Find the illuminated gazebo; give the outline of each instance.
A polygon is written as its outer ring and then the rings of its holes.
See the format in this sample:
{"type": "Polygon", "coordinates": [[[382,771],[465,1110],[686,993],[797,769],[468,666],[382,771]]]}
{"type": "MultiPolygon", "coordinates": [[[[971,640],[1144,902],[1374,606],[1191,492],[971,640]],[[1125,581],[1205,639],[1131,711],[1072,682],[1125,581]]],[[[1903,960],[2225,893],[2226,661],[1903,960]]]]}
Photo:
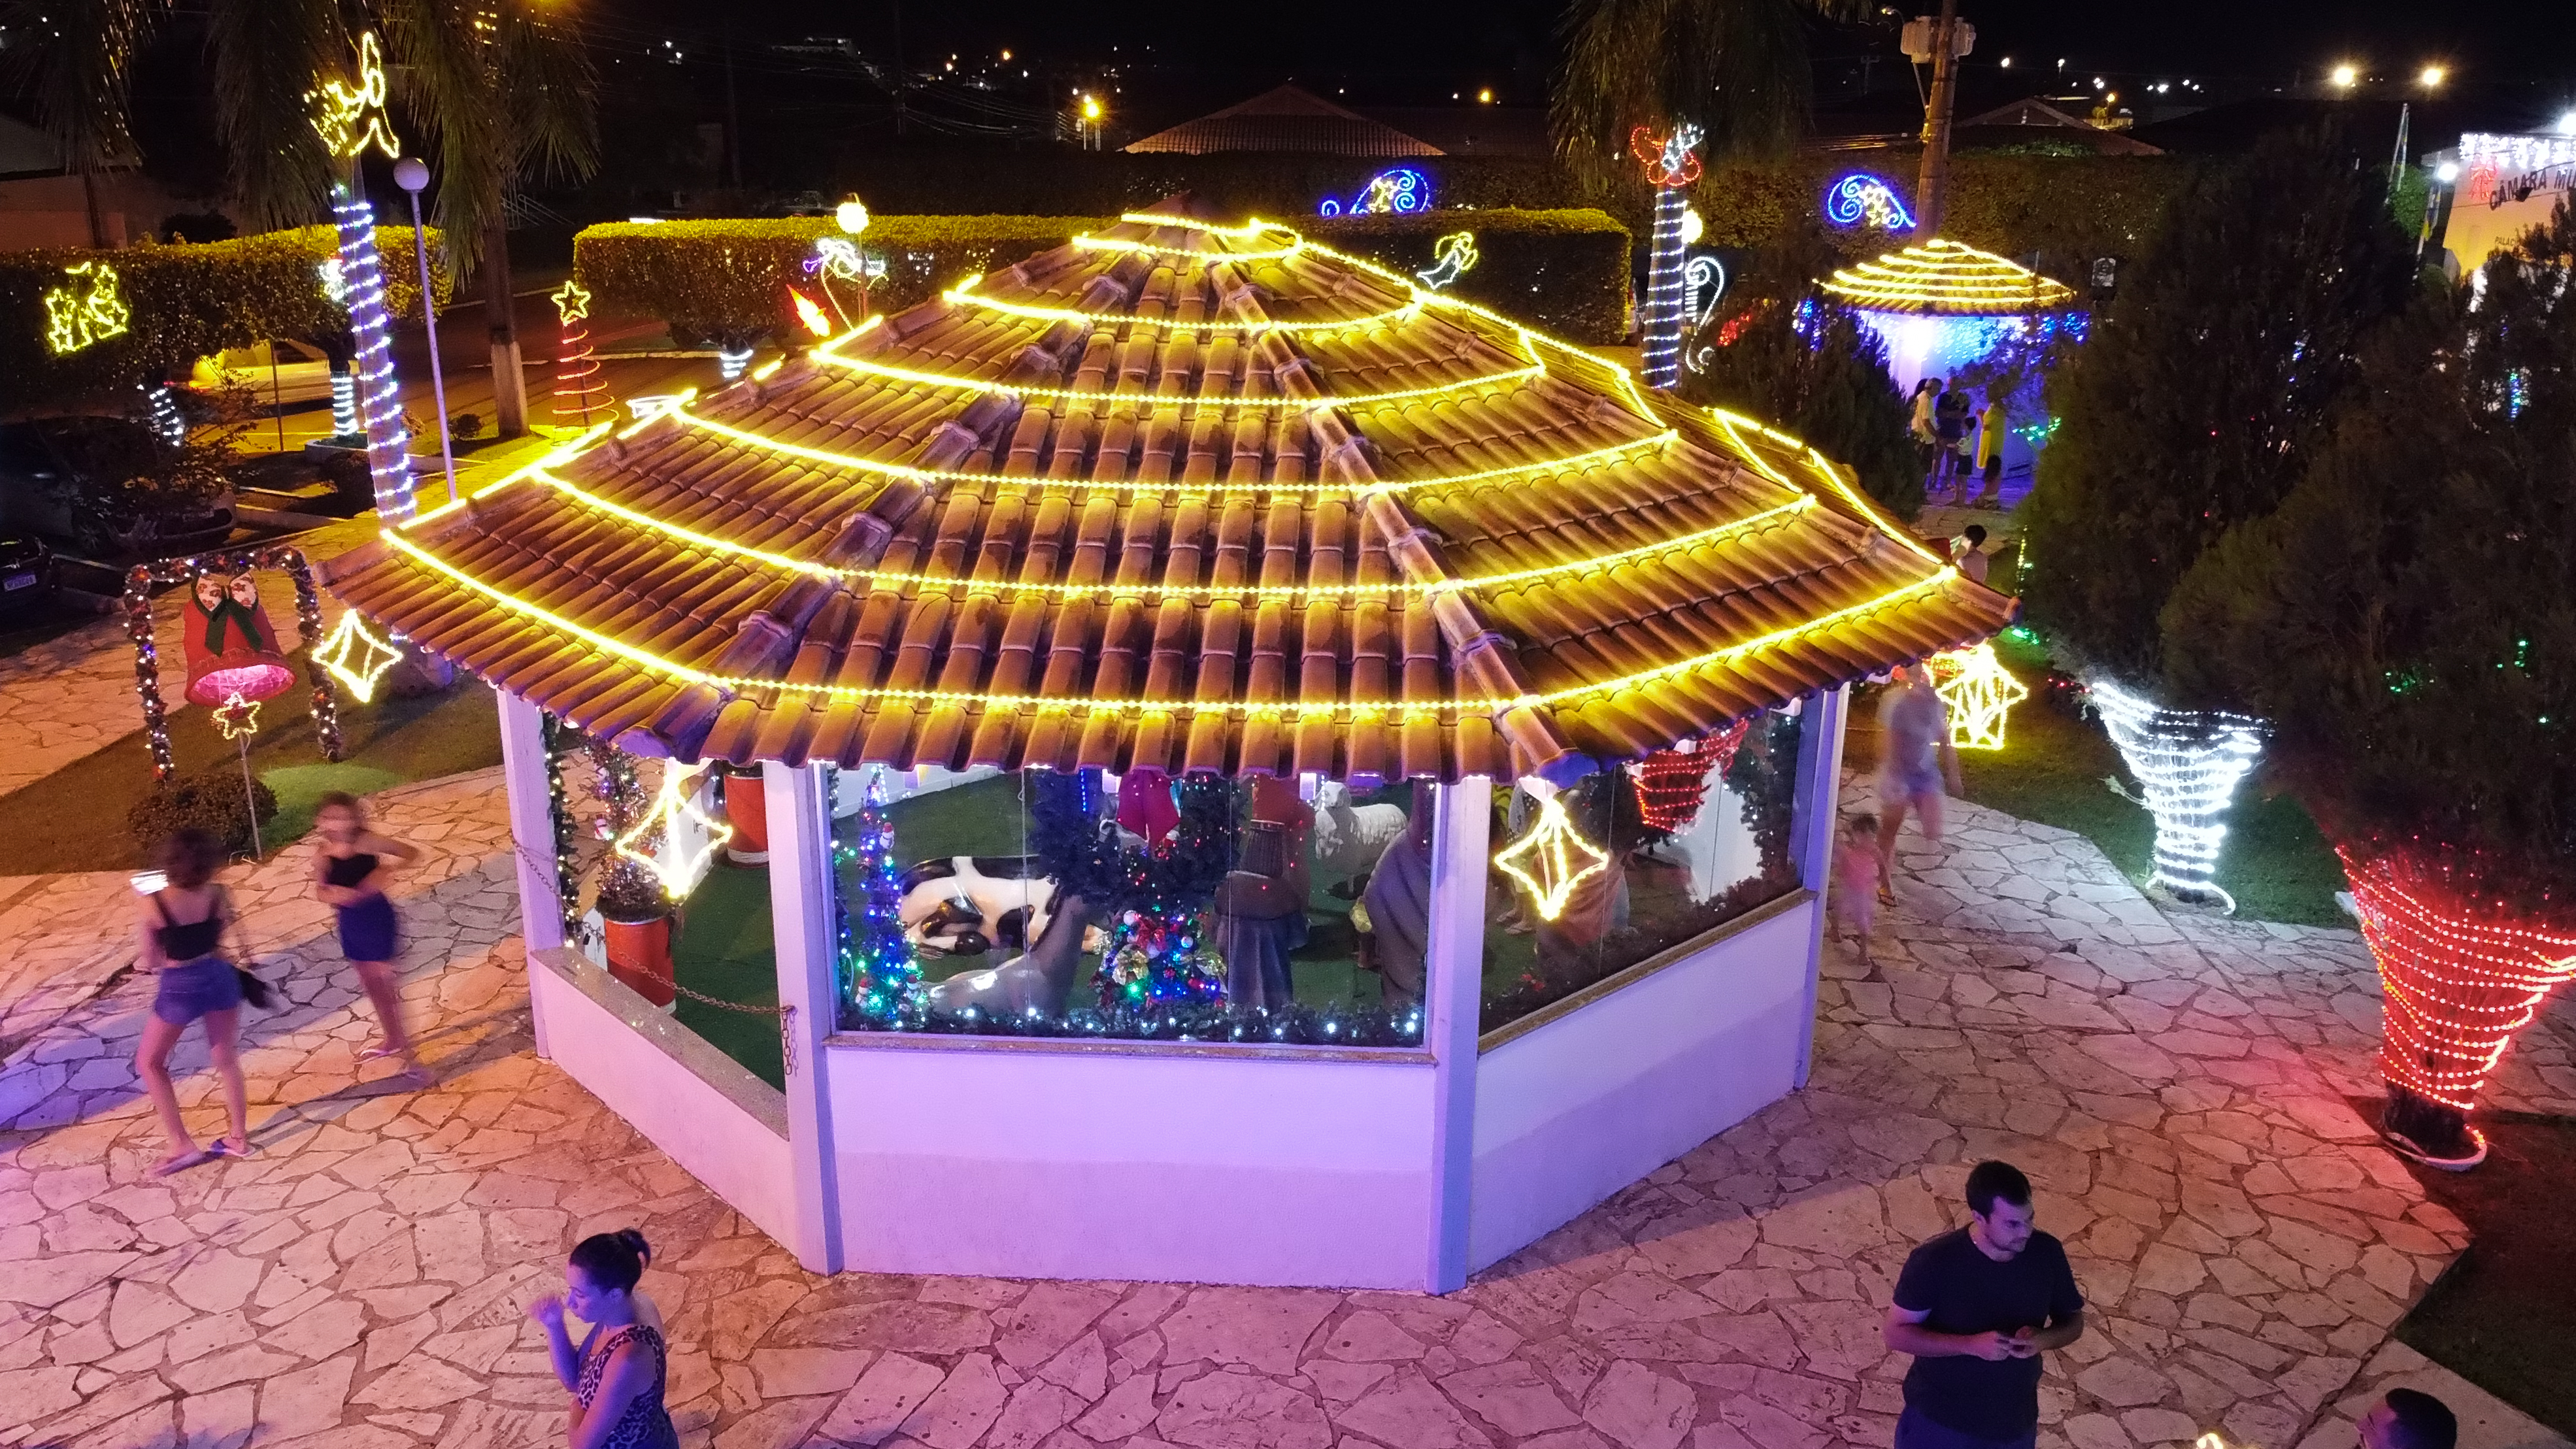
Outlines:
{"type": "Polygon", "coordinates": [[[499,694],[539,1049],[814,1268],[1449,1288],[1804,1080],[1847,682],[1991,635],[2012,611],[1873,511],[1847,468],[1756,422],[1644,392],[1623,368],[1272,224],[1217,225],[1172,202],[757,371],[713,397],[674,397],[332,563],[329,586],[355,610],[488,680],[499,694]],[[783,1089],[755,1079],[646,1003],[563,931],[589,888],[549,865],[568,833],[546,746],[565,726],[647,761],[683,796],[706,761],[761,773],[768,857],[766,886],[786,1035],[783,1089]],[[1227,883],[1172,918],[1223,951],[1222,984],[1169,1009],[1115,1001],[1108,960],[1136,916],[1081,923],[1093,903],[1045,889],[983,929],[1030,937],[936,981],[853,975],[852,781],[892,799],[894,851],[957,860],[905,877],[958,906],[1024,859],[1056,872],[1027,802],[1078,800],[1088,837],[1141,859],[1183,848],[1157,813],[1216,798],[1227,883]]]}
{"type": "MultiPolygon", "coordinates": [[[[1890,374],[1900,391],[1910,396],[1920,378],[1953,378],[1959,369],[1989,360],[1999,349],[2025,339],[2042,340],[2066,332],[2081,340],[2088,320],[2073,289],[2005,258],[1954,241],[1936,238],[1834,273],[1820,288],[1828,297],[1853,308],[1886,345],[1890,374]]],[[[2018,424],[2033,422],[2039,405],[2037,378],[2011,404],[2018,424]]],[[[2007,467],[2019,473],[2028,467],[2031,433],[2019,432],[2007,449],[2007,467]]]]}

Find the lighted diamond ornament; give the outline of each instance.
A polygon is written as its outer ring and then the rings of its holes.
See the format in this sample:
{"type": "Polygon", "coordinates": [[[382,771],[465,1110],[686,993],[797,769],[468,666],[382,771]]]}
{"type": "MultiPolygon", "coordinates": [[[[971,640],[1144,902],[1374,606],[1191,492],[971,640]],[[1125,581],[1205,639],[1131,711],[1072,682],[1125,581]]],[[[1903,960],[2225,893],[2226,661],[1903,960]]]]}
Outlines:
{"type": "Polygon", "coordinates": [[[697,802],[698,786],[706,774],[705,767],[687,771],[674,763],[666,765],[654,804],[641,821],[613,844],[616,855],[652,869],[667,895],[676,900],[685,897],[701,878],[716,853],[735,833],[729,824],[706,813],[697,802]],[[693,823],[705,832],[704,845],[693,851],[683,846],[673,827],[684,821],[693,823]],[[651,850],[656,836],[660,836],[664,849],[651,850]]]}
{"type": "Polygon", "coordinates": [[[235,692],[211,713],[224,739],[231,740],[243,740],[257,733],[259,703],[235,692]]]}
{"type": "Polygon", "coordinates": [[[369,631],[355,610],[344,613],[335,628],[311,656],[314,662],[342,684],[359,703],[369,702],[384,675],[403,657],[399,648],[369,631]]]}
{"type": "Polygon", "coordinates": [[[1472,232],[1462,231],[1442,236],[1434,246],[1434,264],[1413,274],[1424,287],[1433,290],[1442,290],[1455,283],[1458,277],[1473,267],[1479,259],[1472,232]]]}
{"type": "Polygon", "coordinates": [[[119,273],[107,263],[89,260],[65,268],[65,285],[47,291],[42,298],[47,314],[46,340],[51,353],[65,356],[129,331],[132,311],[122,298],[119,273]]]}
{"type": "Polygon", "coordinates": [[[821,306],[792,286],[787,289],[790,300],[800,324],[816,337],[830,337],[835,329],[833,321],[821,306]]]}
{"type": "Polygon", "coordinates": [[[1578,833],[1558,796],[1552,794],[1540,802],[1539,818],[1527,833],[1494,857],[1494,864],[1524,888],[1542,919],[1553,920],[1559,916],[1579,883],[1606,868],[1610,855],[1578,833]]]}
{"type": "Polygon", "coordinates": [[[1990,640],[1970,648],[1936,655],[1929,661],[1937,693],[1947,708],[1954,748],[1999,750],[2005,747],[2007,717],[2012,707],[2029,696],[2029,688],[2002,666],[1990,640]]]}

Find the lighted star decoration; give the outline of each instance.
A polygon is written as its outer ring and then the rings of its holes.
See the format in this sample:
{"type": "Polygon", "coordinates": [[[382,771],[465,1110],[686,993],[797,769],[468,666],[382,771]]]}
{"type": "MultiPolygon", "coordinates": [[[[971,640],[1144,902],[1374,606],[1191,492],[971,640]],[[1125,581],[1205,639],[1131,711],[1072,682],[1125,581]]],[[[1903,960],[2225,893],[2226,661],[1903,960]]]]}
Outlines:
{"type": "Polygon", "coordinates": [[[809,332],[818,337],[829,337],[834,331],[833,321],[820,306],[794,287],[789,287],[788,293],[799,321],[809,332]]]}
{"type": "Polygon", "coordinates": [[[92,261],[66,267],[66,285],[46,292],[42,298],[47,314],[46,340],[51,353],[64,356],[128,331],[132,312],[122,298],[118,272],[107,263],[92,261]]]}
{"type": "Polygon", "coordinates": [[[706,769],[683,770],[675,763],[666,766],[654,805],[641,822],[614,843],[615,854],[653,870],[668,896],[680,900],[694,887],[713,853],[733,837],[733,827],[708,815],[696,802],[697,787],[706,769]],[[682,847],[669,828],[683,820],[693,821],[706,831],[705,845],[693,854],[682,847]],[[670,847],[667,859],[642,847],[658,830],[670,847]]]}
{"type": "Polygon", "coordinates": [[[226,740],[245,739],[255,734],[258,728],[257,717],[260,705],[236,691],[228,696],[224,703],[211,714],[226,740]]]}
{"type": "Polygon", "coordinates": [[[1560,799],[1552,794],[1541,802],[1539,818],[1529,832],[1494,857],[1495,865],[1525,889],[1542,919],[1553,920],[1559,916],[1576,887],[1585,879],[1607,868],[1609,854],[1577,833],[1560,799]]]}
{"type": "Polygon", "coordinates": [[[370,31],[360,38],[358,84],[353,87],[335,79],[327,80],[305,97],[315,107],[314,126],[334,156],[357,157],[372,147],[380,150],[387,160],[399,158],[400,148],[384,112],[388,94],[379,38],[370,31]]]}
{"type": "Polygon", "coordinates": [[[313,662],[342,683],[359,703],[369,702],[382,677],[403,657],[399,648],[369,631],[355,610],[344,613],[336,627],[312,655],[313,662]]]}
{"type": "Polygon", "coordinates": [[[558,308],[559,324],[566,325],[586,317],[592,294],[569,278],[550,298],[558,308]]]}
{"type": "Polygon", "coordinates": [[[1461,274],[1473,267],[1479,259],[1472,232],[1463,231],[1442,236],[1435,244],[1433,265],[1413,274],[1426,289],[1441,290],[1453,284],[1461,274]]]}
{"type": "Polygon", "coordinates": [[[1935,656],[1930,662],[1936,682],[1935,690],[1947,708],[1954,748],[2000,750],[2006,745],[2006,719],[2011,708],[2030,695],[2027,687],[2001,665],[1990,641],[1971,648],[1935,656]]]}

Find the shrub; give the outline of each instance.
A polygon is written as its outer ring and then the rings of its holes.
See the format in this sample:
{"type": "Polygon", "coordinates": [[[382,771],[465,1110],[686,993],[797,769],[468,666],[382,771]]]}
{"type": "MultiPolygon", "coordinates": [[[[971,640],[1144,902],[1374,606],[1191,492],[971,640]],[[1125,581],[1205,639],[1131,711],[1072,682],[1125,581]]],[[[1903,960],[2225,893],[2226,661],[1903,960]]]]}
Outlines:
{"type": "MultiPolygon", "coordinates": [[[[792,284],[821,301],[801,267],[818,238],[841,234],[831,217],[599,224],[575,238],[575,274],[602,304],[626,307],[665,319],[676,341],[745,346],[765,335],[794,335],[786,289],[792,284]]],[[[1625,229],[1605,212],[1441,211],[1410,216],[1291,222],[1324,242],[1407,272],[1428,266],[1437,237],[1462,229],[1475,231],[1481,259],[1458,283],[1458,294],[1575,341],[1615,342],[1625,333],[1629,238],[1625,229]]],[[[1115,222],[1115,216],[877,216],[860,241],[887,258],[889,273],[870,290],[870,309],[891,312],[917,304],[966,276],[998,270],[1115,222]]],[[[838,292],[853,307],[856,297],[844,282],[838,292]]]]}
{"type": "MultiPolygon", "coordinates": [[[[90,404],[112,412],[132,409],[134,383],[189,366],[195,358],[277,337],[304,339],[341,352],[347,348],[348,314],[322,293],[319,264],[336,255],[336,231],[317,226],[202,244],[140,245],[115,250],[45,249],[0,254],[0,400],[0,411],[26,414],[90,404]],[[118,292],[129,310],[128,330],[67,355],[55,356],[47,344],[46,294],[65,285],[67,268],[86,262],[104,262],[118,272],[118,292]]],[[[403,315],[418,316],[419,294],[410,228],[379,227],[389,305],[403,315]]],[[[442,300],[453,290],[443,264],[443,245],[432,231],[433,272],[442,300]]]]}
{"type": "Polygon", "coordinates": [[[1302,220],[1290,224],[1326,244],[1409,274],[1431,266],[1438,238],[1460,231],[1473,232],[1479,260],[1447,290],[1542,331],[1572,341],[1598,345],[1619,343],[1628,332],[1632,239],[1627,227],[1598,209],[1440,211],[1404,215],[1302,220]]]}
{"type": "MultiPolygon", "coordinates": [[[[603,306],[622,306],[664,319],[678,342],[745,346],[767,334],[787,335],[797,326],[785,291],[792,282],[819,302],[818,284],[804,278],[802,266],[818,238],[842,234],[831,216],[600,224],[585,229],[574,238],[575,275],[603,306]]],[[[1115,218],[1059,216],[877,216],[860,243],[886,257],[889,273],[871,288],[870,308],[890,312],[919,303],[968,275],[996,271],[1108,223],[1115,218]]],[[[856,306],[849,284],[839,284],[843,297],[856,306]]]]}
{"type": "MultiPolygon", "coordinates": [[[[130,810],[127,819],[129,835],[145,858],[163,840],[181,829],[194,827],[209,832],[227,852],[249,850],[253,837],[250,815],[246,812],[244,781],[238,765],[226,763],[158,787],[130,810]]],[[[278,801],[267,783],[254,779],[248,795],[261,825],[278,814],[278,801]]]]}

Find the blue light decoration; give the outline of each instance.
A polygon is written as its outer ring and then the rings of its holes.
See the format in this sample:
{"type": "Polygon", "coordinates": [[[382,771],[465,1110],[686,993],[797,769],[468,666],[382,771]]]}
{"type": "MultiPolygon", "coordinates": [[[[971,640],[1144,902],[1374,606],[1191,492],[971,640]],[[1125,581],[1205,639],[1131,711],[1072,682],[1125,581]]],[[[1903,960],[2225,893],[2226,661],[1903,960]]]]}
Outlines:
{"type": "Polygon", "coordinates": [[[1919,224],[1890,182],[1871,173],[1855,172],[1838,177],[1826,190],[1822,209],[1827,223],[1844,230],[1866,225],[1888,232],[1913,231],[1919,224]]]}
{"type": "Polygon", "coordinates": [[[334,214],[339,242],[341,298],[349,313],[356,348],[351,367],[359,419],[364,429],[379,520],[391,524],[412,518],[415,504],[391,350],[385,286],[377,247],[372,204],[352,194],[346,185],[334,185],[334,214]]]}
{"type": "Polygon", "coordinates": [[[1656,191],[1646,299],[1640,315],[1644,380],[1650,388],[1667,389],[1677,386],[1688,287],[1685,272],[1687,189],[1703,172],[1696,150],[1704,136],[1700,127],[1685,123],[1660,138],[1644,125],[1632,129],[1629,146],[1656,191]]]}
{"type": "MultiPolygon", "coordinates": [[[[836,828],[832,847],[835,865],[839,979],[846,1016],[852,1015],[873,1029],[896,1030],[918,1028],[925,1012],[920,970],[898,914],[903,891],[882,766],[871,766],[863,804],[848,826],[836,828]],[[855,912],[850,905],[853,884],[860,903],[855,912]]],[[[825,799],[836,796],[837,781],[826,781],[825,799]]]]}
{"type": "Polygon", "coordinates": [[[1398,167],[1379,173],[1346,203],[1335,197],[1324,197],[1318,205],[1318,215],[1324,217],[1388,214],[1411,214],[1432,209],[1433,189],[1430,179],[1423,173],[1410,167],[1398,167]]]}

